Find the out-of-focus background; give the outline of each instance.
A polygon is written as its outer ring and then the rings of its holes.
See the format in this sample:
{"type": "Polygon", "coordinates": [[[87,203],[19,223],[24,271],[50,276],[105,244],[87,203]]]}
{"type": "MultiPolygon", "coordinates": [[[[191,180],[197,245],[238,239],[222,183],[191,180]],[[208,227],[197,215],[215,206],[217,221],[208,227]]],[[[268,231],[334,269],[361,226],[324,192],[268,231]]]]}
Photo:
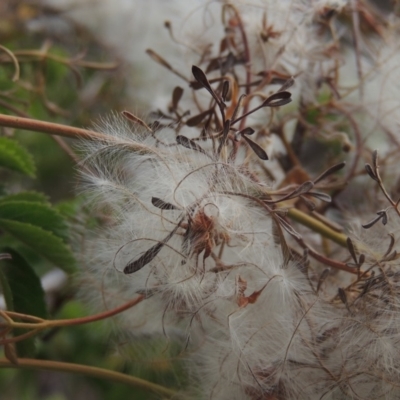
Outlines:
{"type": "MultiPolygon", "coordinates": [[[[0,4],[0,45],[13,52],[18,58],[21,69],[19,79],[13,83],[14,67],[6,52],[0,50],[0,113],[32,118],[80,127],[87,127],[104,115],[130,108],[145,109],[145,96],[134,98],[135,88],[143,90],[140,80],[145,54],[140,55],[138,65],[133,66],[134,54],[124,59],[113,41],[136,41],[144,54],[145,27],[139,37],[112,38],[112,26],[107,25],[108,14],[102,14],[103,22],[95,21],[102,13],[95,14],[90,21],[88,12],[80,14],[80,7],[87,3],[87,7],[100,7],[102,2],[81,1],[64,3],[63,7],[58,3],[34,1],[2,0],[0,4]],[[106,31],[99,32],[101,25],[106,31]]],[[[135,343],[109,323],[99,323],[47,331],[36,340],[37,358],[85,364],[127,373],[168,386],[175,386],[182,383],[184,374],[170,359],[169,353],[155,341],[146,344],[146,357],[141,344],[135,343]],[[148,361],[148,351],[153,353],[152,361],[148,361]]],[[[80,226],[88,217],[88,231],[97,223],[91,220],[79,195],[74,155],[74,141],[56,139],[48,135],[0,127],[0,135],[15,139],[32,155],[36,169],[35,178],[1,169],[0,191],[14,193],[33,190],[44,193],[73,226],[80,226]]],[[[106,381],[73,374],[0,368],[0,400],[117,400],[154,398],[149,392],[106,381]]],[[[42,276],[47,293],[50,318],[61,319],[88,315],[89,311],[77,295],[74,284],[67,284],[63,275],[50,264],[32,254],[25,253],[38,275],[42,276]]],[[[140,15],[131,13],[133,4],[137,3],[138,9],[144,9],[144,2],[108,1],[112,7],[129,6],[124,24],[133,24],[132,19],[141,20],[140,15]]],[[[74,247],[80,241],[79,233],[71,230],[70,244],[74,247]]],[[[11,239],[2,233],[0,237],[0,245],[7,245],[11,239]]],[[[163,21],[163,16],[158,14],[156,20],[163,21]]],[[[161,21],[160,30],[165,31],[161,21]]],[[[3,298],[0,305],[4,307],[3,298]]]]}

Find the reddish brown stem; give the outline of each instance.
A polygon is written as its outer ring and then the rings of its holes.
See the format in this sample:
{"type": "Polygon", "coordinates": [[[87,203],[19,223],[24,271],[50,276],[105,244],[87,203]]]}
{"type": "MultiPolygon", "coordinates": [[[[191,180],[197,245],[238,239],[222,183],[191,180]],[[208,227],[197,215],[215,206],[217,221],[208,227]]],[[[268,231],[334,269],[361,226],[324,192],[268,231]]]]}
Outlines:
{"type": "Polygon", "coordinates": [[[0,126],[8,127],[26,130],[40,132],[77,139],[96,140],[102,141],[103,140],[109,140],[108,136],[94,131],[53,123],[33,119],[7,115],[3,114],[0,114],[0,126]]]}

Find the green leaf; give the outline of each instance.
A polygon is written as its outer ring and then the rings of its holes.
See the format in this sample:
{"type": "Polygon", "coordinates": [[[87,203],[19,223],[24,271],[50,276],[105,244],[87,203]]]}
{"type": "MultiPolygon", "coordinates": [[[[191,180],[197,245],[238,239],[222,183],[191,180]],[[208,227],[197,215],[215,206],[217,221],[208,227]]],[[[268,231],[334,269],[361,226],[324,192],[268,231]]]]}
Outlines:
{"type": "Polygon", "coordinates": [[[0,198],[0,203],[3,202],[7,202],[16,200],[19,201],[25,201],[41,203],[50,204],[46,195],[42,193],[33,191],[25,191],[27,192],[22,192],[1,197],[0,198]]]}
{"type": "MultiPolygon", "coordinates": [[[[37,226],[47,231],[51,232],[55,235],[65,239],[67,238],[67,227],[62,216],[57,210],[53,209],[50,205],[41,203],[18,200],[10,201],[0,200],[0,221],[7,220],[17,221],[37,226]]],[[[2,226],[2,222],[0,222],[0,227],[2,226]]]]}
{"type": "Polygon", "coordinates": [[[30,225],[32,224],[2,218],[0,221],[1,228],[18,239],[46,259],[58,266],[66,272],[69,273],[75,272],[75,261],[72,253],[68,246],[58,237],[51,232],[45,230],[38,226],[30,225]]]}
{"type": "MultiPolygon", "coordinates": [[[[47,310],[45,300],[45,294],[42,288],[40,280],[34,271],[24,258],[10,248],[3,249],[12,256],[12,260],[2,260],[0,263],[1,266],[0,271],[1,282],[3,290],[9,294],[5,297],[8,310],[35,316],[42,318],[47,318],[47,310]]],[[[16,347],[18,356],[23,357],[31,356],[35,353],[34,337],[17,343],[16,347]]],[[[18,329],[13,332],[15,336],[25,333],[27,331],[18,329]]]]}
{"type": "Polygon", "coordinates": [[[34,178],[36,170],[33,160],[32,156],[22,147],[15,141],[5,137],[0,137],[0,166],[19,172],[23,173],[34,178]]]}

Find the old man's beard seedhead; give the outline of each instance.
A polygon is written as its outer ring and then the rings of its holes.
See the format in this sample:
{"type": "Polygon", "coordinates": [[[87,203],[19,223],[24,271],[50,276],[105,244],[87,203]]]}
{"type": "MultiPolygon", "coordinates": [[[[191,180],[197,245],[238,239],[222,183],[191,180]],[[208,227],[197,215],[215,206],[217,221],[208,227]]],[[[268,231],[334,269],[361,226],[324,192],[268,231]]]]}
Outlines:
{"type": "MultiPolygon", "coordinates": [[[[182,134],[176,135],[176,127],[156,128],[156,132],[149,126],[133,133],[126,120],[118,119],[109,120],[105,125],[112,130],[109,143],[90,143],[90,154],[85,161],[85,175],[93,192],[111,211],[113,223],[109,232],[111,237],[103,248],[109,248],[110,241],[115,241],[116,247],[111,250],[113,267],[127,275],[134,274],[134,291],[154,293],[172,291],[171,304],[192,311],[221,287],[226,291],[224,280],[219,275],[230,275],[233,270],[246,267],[258,271],[265,257],[264,247],[278,247],[271,223],[283,218],[279,215],[272,218],[269,214],[274,212],[274,204],[269,204],[268,186],[260,182],[247,165],[246,152],[254,152],[255,157],[267,159],[266,152],[256,143],[246,136],[254,132],[250,127],[237,132],[234,127],[241,119],[234,109],[232,122],[224,116],[224,94],[228,85],[223,85],[221,95],[214,92],[202,71],[195,66],[193,71],[201,77],[197,80],[209,90],[221,110],[224,119],[222,131],[208,137],[190,139],[182,134]],[[239,149],[240,136],[248,144],[247,150],[239,149]]],[[[274,107],[288,102],[291,98],[289,92],[282,91],[271,96],[262,103],[262,107],[274,107]]],[[[230,288],[224,296],[235,296],[230,288]]],[[[132,121],[133,116],[125,113],[132,121]]]]}
{"type": "MultiPolygon", "coordinates": [[[[167,114],[159,110],[146,122],[128,112],[104,121],[98,128],[110,135],[107,140],[86,144],[87,157],[81,165],[87,186],[101,212],[105,224],[92,245],[91,276],[98,279],[101,299],[109,307],[140,294],[146,299],[119,322],[135,336],[151,336],[177,342],[193,377],[192,389],[206,398],[225,399],[372,398],[395,398],[399,393],[398,385],[399,357],[397,350],[400,334],[398,323],[397,222],[398,214],[394,201],[371,222],[363,221],[367,232],[347,238],[325,212],[333,194],[341,191],[356,176],[361,147],[357,149],[344,179],[337,178],[345,164],[343,152],[332,153],[329,143],[324,145],[330,156],[327,165],[306,161],[308,169],[302,164],[308,137],[300,138],[304,146],[295,146],[296,135],[301,136],[302,131],[324,129],[328,137],[351,125],[356,132],[356,122],[340,102],[330,101],[308,106],[303,95],[299,109],[287,115],[278,113],[290,102],[294,79],[282,72],[272,71],[251,75],[244,60],[246,47],[237,40],[245,34],[239,14],[232,7],[227,40],[221,42],[221,56],[211,59],[206,52],[207,73],[197,66],[192,67],[192,78],[187,81],[195,107],[187,106],[182,87],[175,87],[167,114]],[[291,119],[297,119],[292,144],[286,139],[285,124],[291,119]],[[384,250],[380,239],[376,249],[369,244],[378,225],[382,230],[379,236],[388,242],[384,250]],[[287,154],[278,154],[272,146],[271,132],[282,142],[287,154]],[[270,111],[267,123],[253,118],[261,108],[270,111]],[[309,228],[293,224],[293,219],[309,228]]],[[[377,154],[373,153],[373,163],[365,171],[388,197],[378,173],[377,154]]],[[[154,51],[148,51],[153,59],[174,73],[174,68],[154,51]]],[[[336,147],[351,154],[350,137],[341,132],[346,139],[336,147]]],[[[315,157],[317,142],[310,140],[315,157]]],[[[333,83],[328,76],[324,82],[333,83]]]]}

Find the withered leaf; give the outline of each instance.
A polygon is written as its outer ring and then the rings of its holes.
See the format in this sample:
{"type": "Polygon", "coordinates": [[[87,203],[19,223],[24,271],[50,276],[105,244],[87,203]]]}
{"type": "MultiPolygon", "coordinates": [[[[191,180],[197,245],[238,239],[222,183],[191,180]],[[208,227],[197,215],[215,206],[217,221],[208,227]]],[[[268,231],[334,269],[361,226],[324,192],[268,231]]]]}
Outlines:
{"type": "Polygon", "coordinates": [[[358,263],[357,257],[355,249],[353,242],[350,237],[347,237],[346,241],[347,247],[356,265],[358,263]]]}
{"type": "Polygon", "coordinates": [[[186,121],[186,125],[190,127],[193,127],[198,125],[212,112],[212,108],[208,110],[204,111],[190,118],[186,121]]]}
{"type": "Polygon", "coordinates": [[[124,271],[125,274],[130,274],[138,271],[141,269],[155,258],[165,244],[164,241],[158,243],[145,252],[141,257],[125,266],[124,271]]]}
{"type": "Polygon", "coordinates": [[[345,292],[343,288],[339,288],[338,290],[338,294],[340,299],[343,303],[343,304],[347,305],[347,297],[345,292]]]}
{"type": "Polygon", "coordinates": [[[392,261],[398,258],[398,255],[396,250],[393,251],[393,252],[388,255],[383,259],[381,260],[384,261],[392,261]]]}
{"type": "Polygon", "coordinates": [[[251,135],[256,131],[250,127],[246,127],[248,128],[245,128],[241,131],[240,132],[241,135],[247,135],[249,136],[251,135]]]}
{"type": "Polygon", "coordinates": [[[171,238],[175,233],[183,220],[183,218],[177,225],[163,240],[159,242],[148,250],[140,257],[136,260],[127,264],[123,271],[126,274],[130,274],[138,271],[144,267],[156,257],[162,248],[171,238]]]}
{"type": "Polygon", "coordinates": [[[290,224],[284,219],[278,215],[277,215],[279,222],[284,230],[290,234],[290,235],[299,240],[301,240],[301,237],[298,232],[296,232],[290,224]]]}
{"type": "Polygon", "coordinates": [[[212,88],[204,72],[198,67],[194,65],[192,67],[192,73],[195,78],[212,96],[216,101],[219,105],[220,101],[218,97],[212,88]]]}
{"type": "Polygon", "coordinates": [[[381,219],[383,224],[386,225],[387,221],[387,215],[386,211],[381,211],[377,212],[377,214],[378,216],[373,219],[373,220],[366,224],[362,224],[362,227],[366,229],[370,228],[371,227],[381,219]]]}
{"type": "Polygon", "coordinates": [[[395,238],[393,234],[389,232],[390,240],[389,246],[385,254],[383,255],[386,256],[392,251],[392,250],[394,246],[395,242],[395,238]]]}
{"type": "Polygon", "coordinates": [[[241,108],[243,101],[243,100],[246,96],[246,94],[242,94],[239,98],[239,99],[232,115],[231,120],[231,121],[235,121],[239,110],[241,108]]]}
{"type": "Polygon", "coordinates": [[[231,52],[230,51],[226,58],[221,64],[221,75],[226,75],[227,72],[232,70],[232,69],[237,62],[235,55],[231,52]]]}
{"type": "Polygon", "coordinates": [[[172,71],[173,69],[171,65],[163,58],[151,49],[147,49],[146,52],[152,59],[166,68],[172,71]]]}
{"type": "Polygon", "coordinates": [[[226,139],[228,135],[230,130],[230,125],[231,121],[232,120],[228,119],[224,121],[224,125],[223,129],[222,136],[217,152],[219,155],[221,151],[223,146],[225,145],[226,139]]]}
{"type": "Polygon", "coordinates": [[[302,195],[299,196],[306,206],[310,211],[314,211],[316,207],[316,204],[302,195]]]}
{"type": "Polygon", "coordinates": [[[374,169],[376,172],[378,169],[378,154],[377,150],[374,150],[372,154],[372,157],[374,169]]]}
{"type": "Polygon", "coordinates": [[[201,152],[202,153],[207,155],[207,154],[203,148],[194,141],[182,135],[178,135],[176,138],[176,142],[186,148],[201,152]]]}
{"type": "Polygon", "coordinates": [[[346,165],[346,162],[342,162],[337,164],[336,164],[326,170],[315,179],[314,180],[314,184],[316,184],[327,177],[340,170],[346,165]]]}
{"type": "Polygon", "coordinates": [[[278,91],[278,92],[282,92],[285,91],[292,86],[295,82],[294,78],[292,77],[288,79],[283,83],[283,84],[278,91]]]}
{"type": "Polygon", "coordinates": [[[151,201],[154,206],[163,210],[178,210],[181,209],[172,204],[164,201],[156,197],[152,197],[151,201]]]}
{"type": "Polygon", "coordinates": [[[221,41],[220,44],[219,53],[223,53],[228,47],[228,40],[225,36],[221,41]]]}
{"type": "Polygon", "coordinates": [[[325,280],[329,274],[329,270],[327,267],[322,273],[320,276],[319,280],[318,281],[317,288],[316,290],[318,294],[320,288],[322,284],[325,280]]]}
{"type": "Polygon", "coordinates": [[[184,89],[178,86],[174,88],[172,96],[172,106],[173,110],[176,110],[178,106],[179,101],[180,101],[184,91],[184,89]]]}
{"type": "Polygon", "coordinates": [[[221,96],[223,101],[225,102],[227,98],[229,92],[230,86],[230,82],[227,80],[223,81],[222,92],[221,96]]]}
{"type": "Polygon", "coordinates": [[[372,168],[370,164],[366,163],[365,166],[366,171],[371,178],[377,182],[379,182],[379,180],[372,168]]]}
{"type": "Polygon", "coordinates": [[[206,73],[208,73],[212,71],[217,70],[220,66],[221,63],[220,58],[212,58],[206,69],[206,73]]]}
{"type": "Polygon", "coordinates": [[[291,102],[291,93],[286,91],[281,91],[283,92],[278,92],[270,96],[262,103],[261,107],[275,107],[282,106],[291,102]]]}
{"type": "Polygon", "coordinates": [[[377,214],[382,216],[382,221],[383,225],[386,225],[388,221],[388,216],[386,211],[379,211],[377,214]]]}
{"type": "Polygon", "coordinates": [[[285,199],[289,199],[294,198],[300,195],[308,193],[313,187],[314,185],[315,184],[311,181],[306,181],[299,186],[286,196],[285,195],[285,199]]]}
{"type": "Polygon", "coordinates": [[[244,134],[243,137],[254,152],[260,159],[264,160],[268,160],[268,156],[266,152],[257,144],[246,136],[244,134]]]}
{"type": "Polygon", "coordinates": [[[133,114],[130,112],[125,110],[120,113],[125,117],[125,118],[140,125],[144,127],[151,132],[153,132],[153,131],[144,121],[133,114]]]}
{"type": "Polygon", "coordinates": [[[289,193],[282,197],[277,200],[271,201],[267,201],[270,203],[277,203],[286,200],[294,198],[309,192],[309,190],[311,190],[314,185],[312,181],[306,181],[289,193]]]}
{"type": "Polygon", "coordinates": [[[315,191],[311,191],[307,193],[308,195],[313,197],[325,202],[330,203],[332,200],[331,196],[327,194],[320,192],[315,191]]]}

